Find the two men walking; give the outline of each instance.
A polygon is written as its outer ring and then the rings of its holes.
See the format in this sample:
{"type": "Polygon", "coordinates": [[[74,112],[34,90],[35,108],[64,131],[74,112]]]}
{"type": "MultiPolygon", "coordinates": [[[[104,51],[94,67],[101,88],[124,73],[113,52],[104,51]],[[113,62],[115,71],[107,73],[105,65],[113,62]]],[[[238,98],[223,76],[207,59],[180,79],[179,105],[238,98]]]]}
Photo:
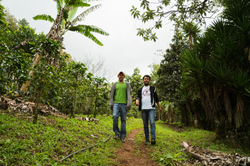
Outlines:
{"type": "MultiPolygon", "coordinates": [[[[125,142],[126,132],[126,125],[127,111],[130,110],[132,103],[132,90],[130,84],[124,82],[125,75],[122,71],[118,73],[118,82],[116,82],[112,85],[110,95],[110,100],[109,105],[110,103],[111,110],[113,110],[113,130],[115,133],[115,137],[113,138],[117,139],[119,138],[124,142],[125,142]],[[120,114],[121,120],[121,132],[119,129],[118,124],[118,120],[120,114]]],[[[139,105],[139,110],[142,111],[142,116],[144,128],[145,137],[146,141],[145,145],[149,144],[149,136],[148,119],[150,120],[151,138],[151,144],[155,144],[156,143],[155,138],[156,138],[155,133],[156,128],[155,125],[155,103],[157,103],[160,112],[161,112],[161,108],[155,87],[149,85],[151,78],[148,74],[143,77],[144,86],[138,89],[137,93],[136,104],[138,107],[139,105]]]]}

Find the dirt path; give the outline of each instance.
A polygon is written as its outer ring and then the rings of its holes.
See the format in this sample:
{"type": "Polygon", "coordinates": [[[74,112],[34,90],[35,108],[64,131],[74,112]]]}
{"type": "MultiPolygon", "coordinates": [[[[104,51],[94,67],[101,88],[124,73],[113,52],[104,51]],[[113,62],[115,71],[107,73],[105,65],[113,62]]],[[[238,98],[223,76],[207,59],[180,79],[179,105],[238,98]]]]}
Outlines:
{"type": "MultiPolygon", "coordinates": [[[[122,147],[117,149],[115,152],[117,158],[113,160],[116,161],[121,165],[124,166],[139,166],[137,165],[146,166],[157,166],[158,164],[150,159],[149,151],[150,151],[152,145],[144,145],[144,141],[141,145],[137,146],[139,145],[136,146],[135,141],[136,135],[143,129],[136,129],[127,134],[126,141],[125,143],[122,143],[122,147]]],[[[143,135],[140,136],[144,137],[143,135]]]]}

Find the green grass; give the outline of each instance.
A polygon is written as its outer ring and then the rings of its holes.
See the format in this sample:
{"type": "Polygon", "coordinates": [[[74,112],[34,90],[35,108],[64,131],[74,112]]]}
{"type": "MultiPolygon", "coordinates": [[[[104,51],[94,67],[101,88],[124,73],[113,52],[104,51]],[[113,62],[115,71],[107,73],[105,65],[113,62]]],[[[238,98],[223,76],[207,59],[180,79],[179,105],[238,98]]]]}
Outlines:
{"type": "MultiPolygon", "coordinates": [[[[45,117],[39,117],[38,124],[34,125],[32,121],[28,121],[24,118],[17,118],[16,116],[4,114],[0,114],[0,165],[113,165],[111,159],[116,157],[113,152],[117,148],[121,146],[121,142],[113,139],[112,124],[112,117],[97,117],[100,122],[94,122],[80,121],[76,119],[64,119],[51,116],[45,117]],[[65,160],[61,164],[59,161],[70,154],[81,149],[94,145],[95,144],[99,145],[89,150],[83,151],[65,160]],[[111,139],[106,143],[102,142],[108,139],[111,133],[111,139]]],[[[129,119],[127,122],[127,132],[136,128],[140,127],[139,119],[129,119]]]]}
{"type": "MultiPolygon", "coordinates": [[[[18,119],[16,115],[0,114],[0,165],[54,165],[52,166],[61,165],[108,165],[119,164],[113,162],[112,159],[117,157],[114,153],[115,149],[121,147],[121,141],[113,140],[112,123],[112,117],[108,116],[104,117],[98,116],[99,122],[94,122],[80,121],[76,119],[65,119],[51,116],[43,117],[40,116],[38,120],[38,124],[35,125],[24,116],[18,119]],[[81,149],[94,145],[95,144],[99,145],[91,149],[80,152],[62,162],[58,162],[68,155],[81,149]],[[102,142],[108,139],[111,133],[111,139],[105,143],[102,142]]],[[[181,142],[186,141],[192,145],[210,149],[212,150],[230,153],[236,150],[228,143],[224,141],[218,141],[214,132],[184,127],[183,132],[174,131],[165,124],[157,122],[156,125],[156,146],[149,145],[151,159],[156,161],[161,165],[168,165],[185,160],[190,157],[180,150],[184,149],[180,145],[181,142]]],[[[127,133],[137,128],[143,128],[141,119],[128,118],[127,123],[127,133]]],[[[143,130],[135,138],[136,145],[134,146],[144,145],[145,141],[143,130]]],[[[237,153],[242,154],[246,156],[250,156],[250,153],[242,150],[243,149],[236,149],[237,153]]],[[[140,156],[140,151],[133,153],[140,156]]]]}
{"type": "MultiPolygon", "coordinates": [[[[232,146],[229,142],[216,140],[216,136],[214,132],[204,130],[196,129],[189,127],[184,128],[183,132],[179,132],[175,131],[170,127],[165,124],[157,122],[156,127],[156,144],[155,146],[149,145],[153,148],[153,152],[149,155],[151,155],[152,159],[156,160],[160,165],[174,165],[173,163],[184,161],[189,157],[185,152],[181,151],[184,148],[179,144],[184,141],[185,141],[194,146],[199,147],[210,149],[214,151],[219,151],[229,153],[231,153],[235,151],[240,154],[247,156],[250,156],[250,153],[242,150],[243,149],[234,149],[232,146]]],[[[144,143],[146,139],[139,137],[136,138],[138,139],[137,143],[144,143]]]]}

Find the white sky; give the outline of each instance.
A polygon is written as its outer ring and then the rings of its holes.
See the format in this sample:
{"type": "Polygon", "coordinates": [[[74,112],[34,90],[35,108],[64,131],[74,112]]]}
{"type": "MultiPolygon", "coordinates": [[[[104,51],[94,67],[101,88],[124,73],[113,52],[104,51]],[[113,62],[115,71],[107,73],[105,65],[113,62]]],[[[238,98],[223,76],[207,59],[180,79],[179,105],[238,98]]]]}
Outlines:
{"type": "MultiPolygon", "coordinates": [[[[101,57],[104,61],[104,68],[110,72],[106,75],[111,75],[109,81],[116,81],[117,79],[116,75],[119,71],[123,71],[129,75],[133,75],[134,68],[138,67],[141,71],[140,75],[150,74],[151,69],[148,66],[154,62],[160,63],[162,57],[154,54],[160,49],[164,50],[168,48],[174,33],[172,24],[167,21],[164,24],[162,29],[156,31],[158,39],[157,42],[150,41],[144,42],[142,37],[136,36],[137,32],[136,28],[150,27],[150,23],[144,24],[139,20],[133,19],[129,11],[132,7],[132,5],[138,7],[141,1],[137,0],[103,0],[92,3],[92,5],[97,4],[102,4],[103,6],[88,15],[80,24],[93,25],[97,26],[109,33],[109,36],[105,36],[93,33],[105,46],[99,46],[91,40],[80,34],[73,32],[67,32],[64,37],[64,45],[66,49],[65,51],[71,55],[77,61],[83,60],[86,56],[97,61],[101,57]]],[[[29,23],[32,28],[35,28],[37,33],[44,32],[46,35],[49,31],[52,23],[40,20],[36,21],[31,18],[39,14],[44,14],[51,15],[54,19],[57,13],[56,4],[53,0],[2,0],[1,4],[5,7],[9,9],[11,14],[14,15],[17,20],[25,18],[29,23]]],[[[78,10],[79,14],[88,8],[82,8],[78,10]]]]}

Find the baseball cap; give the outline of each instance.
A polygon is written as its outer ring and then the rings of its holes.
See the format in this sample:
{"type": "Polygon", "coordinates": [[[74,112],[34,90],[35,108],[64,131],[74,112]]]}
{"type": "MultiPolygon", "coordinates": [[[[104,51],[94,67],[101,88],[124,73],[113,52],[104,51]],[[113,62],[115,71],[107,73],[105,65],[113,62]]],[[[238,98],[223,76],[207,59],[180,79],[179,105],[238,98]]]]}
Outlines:
{"type": "Polygon", "coordinates": [[[120,73],[121,74],[122,73],[125,77],[125,73],[121,71],[118,73],[118,77],[120,73]]]}

